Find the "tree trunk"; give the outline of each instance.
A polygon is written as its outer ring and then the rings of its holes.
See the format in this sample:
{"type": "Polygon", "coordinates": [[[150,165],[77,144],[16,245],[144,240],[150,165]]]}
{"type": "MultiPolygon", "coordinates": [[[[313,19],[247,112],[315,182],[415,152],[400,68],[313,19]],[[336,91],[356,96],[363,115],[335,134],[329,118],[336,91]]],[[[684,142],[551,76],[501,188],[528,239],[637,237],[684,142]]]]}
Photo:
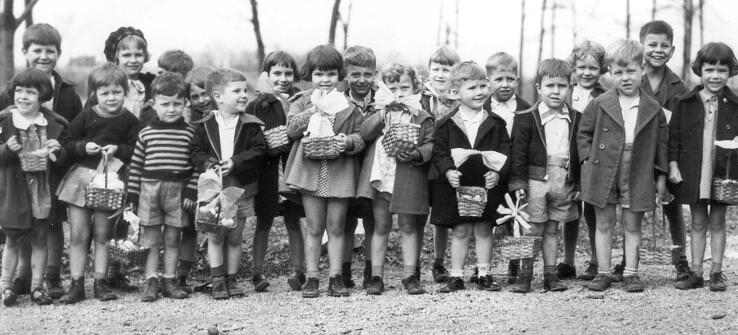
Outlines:
{"type": "Polygon", "coordinates": [[[328,44],[335,46],[335,38],[338,21],[340,17],[340,6],[341,0],[334,0],[334,3],[331,15],[330,22],[329,33],[328,44]]]}
{"type": "MultiPolygon", "coordinates": [[[[28,15],[28,16],[25,21],[26,25],[26,27],[33,25],[33,18],[32,13],[31,11],[28,15]]],[[[32,0],[25,0],[24,3],[25,3],[25,7],[28,7],[32,2],[32,0]]]]}
{"type": "Polygon", "coordinates": [[[700,46],[701,48],[704,44],[704,15],[703,17],[704,0],[699,0],[698,7],[699,5],[699,18],[698,16],[699,24],[699,38],[700,46]]]}
{"type": "Polygon", "coordinates": [[[570,7],[572,18],[572,45],[576,45],[578,38],[578,30],[576,18],[577,16],[576,6],[575,5],[576,1],[572,1],[570,5],[570,7]]]}
{"type": "Polygon", "coordinates": [[[657,0],[652,0],[651,16],[651,20],[654,21],[656,17],[657,5],[657,0]]]}
{"type": "Polygon", "coordinates": [[[18,26],[24,22],[32,22],[32,10],[39,0],[24,0],[25,6],[23,13],[17,18],[13,15],[14,0],[3,0],[3,10],[0,14],[0,85],[3,89],[7,82],[12,78],[15,69],[14,58],[14,36],[18,26]]]}
{"type": "Polygon", "coordinates": [[[626,28],[626,39],[630,39],[631,33],[631,11],[630,0],[626,0],[626,24],[625,22],[626,28]]]}
{"type": "MultiPolygon", "coordinates": [[[[523,69],[524,55],[523,57],[525,34],[524,35],[525,29],[525,0],[522,0],[521,3],[520,29],[519,38],[519,44],[518,65],[518,69],[519,81],[523,82],[523,69]]],[[[519,94],[523,97],[523,91],[524,85],[519,85],[519,94]]]]}
{"type": "Polygon", "coordinates": [[[348,39],[350,23],[351,19],[352,6],[352,2],[353,1],[349,0],[347,9],[346,18],[341,20],[342,21],[343,35],[343,50],[345,51],[348,47],[348,39]]]}
{"type": "Polygon", "coordinates": [[[257,0],[250,0],[252,16],[251,20],[252,24],[257,45],[257,53],[259,64],[263,64],[265,56],[265,49],[260,28],[260,23],[258,13],[258,5],[257,0]]]}
{"type": "MultiPolygon", "coordinates": [[[[542,3],[540,19],[540,27],[538,51],[537,63],[538,65],[542,61],[543,45],[545,33],[545,15],[547,4],[547,0],[542,0],[542,3]]],[[[538,96],[537,90],[534,88],[534,100],[537,100],[538,96]]]]}
{"type": "Polygon", "coordinates": [[[692,24],[694,9],[692,0],[684,0],[683,8],[684,16],[684,31],[683,54],[682,79],[685,83],[689,81],[689,73],[691,61],[690,56],[691,51],[692,35],[692,24]]]}
{"type": "Polygon", "coordinates": [[[551,57],[553,58],[555,55],[555,42],[556,38],[555,34],[556,28],[556,18],[557,4],[556,0],[552,0],[551,9],[551,25],[550,29],[551,57]]]}

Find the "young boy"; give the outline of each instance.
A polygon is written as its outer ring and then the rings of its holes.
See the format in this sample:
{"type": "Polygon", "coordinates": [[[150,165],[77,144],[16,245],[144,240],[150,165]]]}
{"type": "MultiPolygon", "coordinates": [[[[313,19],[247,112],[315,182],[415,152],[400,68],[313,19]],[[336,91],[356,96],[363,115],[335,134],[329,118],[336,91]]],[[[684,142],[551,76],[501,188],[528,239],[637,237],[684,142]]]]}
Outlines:
{"type": "Polygon", "coordinates": [[[141,219],[143,245],[150,248],[145,267],[146,284],[141,301],[152,302],[158,299],[159,294],[176,299],[188,298],[188,293],[181,288],[175,278],[180,245],[180,236],[184,226],[190,224],[184,209],[192,211],[196,197],[196,175],[190,162],[191,153],[190,149],[195,129],[188,125],[182,116],[185,108],[187,91],[183,76],[173,72],[163,72],[152,82],[153,108],[156,112],[156,118],[140,131],[129,169],[128,188],[128,199],[138,210],[138,215],[141,219]],[[164,272],[160,282],[157,274],[159,267],[159,251],[163,243],[164,249],[164,272]]]}
{"type": "MultiPolygon", "coordinates": [[[[53,92],[51,99],[42,105],[52,111],[56,121],[65,127],[82,111],[82,103],[74,88],[73,84],[63,79],[54,69],[61,52],[61,36],[57,29],[47,23],[37,23],[26,28],[22,38],[22,52],[26,61],[27,67],[42,70],[51,78],[53,92]]],[[[49,234],[47,234],[47,245],[48,253],[46,275],[46,284],[49,295],[55,299],[61,297],[64,291],[61,285],[61,261],[64,238],[62,222],[66,221],[66,207],[53,196],[54,203],[52,213],[49,218],[49,234]]],[[[17,277],[14,283],[14,288],[17,294],[26,294],[30,292],[30,248],[22,248],[18,266],[17,277]]],[[[60,169],[54,169],[50,181],[53,191],[68,167],[59,165],[60,169]]],[[[0,111],[13,104],[13,95],[4,91],[0,96],[0,111]]]]}
{"type": "Polygon", "coordinates": [[[207,76],[215,70],[210,67],[196,67],[190,72],[186,78],[189,90],[190,114],[190,122],[194,124],[203,122],[208,113],[217,108],[205,90],[206,86],[207,76]]]}
{"type": "MultiPolygon", "coordinates": [[[[377,73],[376,58],[372,49],[362,46],[351,46],[344,53],[344,67],[345,79],[348,86],[345,93],[354,107],[366,118],[375,112],[373,105],[375,89],[375,78],[377,73]]],[[[352,252],[354,245],[354,233],[359,220],[361,218],[365,233],[364,245],[365,263],[362,287],[366,288],[366,283],[372,278],[371,265],[371,237],[374,231],[374,221],[371,202],[364,198],[356,198],[351,201],[347,216],[346,239],[344,250],[342,270],[344,285],[348,288],[352,288],[356,285],[351,278],[352,252]]],[[[364,154],[360,154],[361,163],[363,166],[364,154]]]]}
{"type": "MultiPolygon", "coordinates": [[[[176,50],[167,50],[159,57],[157,63],[160,70],[160,74],[164,72],[170,72],[179,73],[185,79],[189,73],[193,68],[194,65],[191,57],[183,51],[174,49],[176,50]]],[[[146,101],[141,111],[140,118],[142,124],[147,125],[157,118],[157,114],[156,110],[151,105],[150,101],[146,101]]],[[[183,116],[186,122],[190,122],[190,113],[185,112],[183,116]]]]}
{"type": "MultiPolygon", "coordinates": [[[[646,23],[640,28],[640,41],[644,48],[644,59],[643,92],[652,97],[663,107],[667,105],[678,97],[687,92],[687,88],[680,78],[666,65],[674,53],[675,48],[673,44],[673,28],[666,22],[658,20],[646,23]]],[[[677,274],[676,281],[686,278],[689,273],[689,265],[687,261],[685,246],[686,238],[685,225],[681,206],[675,200],[663,205],[663,210],[669,222],[670,233],[673,245],[677,245],[681,247],[672,251],[672,262],[675,266],[677,274]]],[[[616,273],[622,273],[621,266],[616,268],[616,273]]],[[[669,189],[674,191],[675,185],[669,184],[669,189]]]]}
{"type": "MultiPolygon", "coordinates": [[[[485,110],[490,111],[501,117],[505,122],[508,135],[512,137],[513,120],[516,113],[531,108],[530,104],[516,94],[519,85],[518,68],[517,61],[510,55],[504,52],[499,52],[490,56],[487,60],[486,69],[492,94],[484,106],[485,110]]],[[[515,283],[519,270],[520,264],[519,260],[510,260],[508,267],[508,283],[515,283]]],[[[506,224],[505,229],[507,234],[512,235],[512,224],[506,224]]],[[[475,275],[471,280],[475,280],[475,275]]]]}
{"type": "Polygon", "coordinates": [[[257,184],[262,158],[266,150],[266,146],[262,129],[264,123],[254,116],[244,113],[247,105],[247,79],[243,74],[231,69],[218,69],[208,76],[206,90],[216,103],[217,107],[196,130],[193,148],[193,164],[201,171],[210,168],[218,168],[223,175],[223,187],[236,186],[246,190],[238,202],[238,208],[234,227],[207,233],[208,241],[208,258],[212,280],[211,296],[215,299],[225,299],[235,296],[243,296],[245,292],[237,283],[236,278],[242,251],[241,247],[242,233],[247,217],[254,215],[254,197],[257,191],[257,184]]]}
{"type": "MultiPolygon", "coordinates": [[[[579,113],[568,107],[565,101],[569,94],[571,70],[566,60],[548,59],[540,63],[536,76],[536,88],[541,99],[533,108],[515,115],[512,139],[512,174],[509,187],[520,199],[527,199],[531,226],[531,235],[543,235],[544,290],[561,291],[566,290],[567,286],[560,282],[555,267],[557,257],[558,225],[578,219],[578,212],[573,201],[576,192],[578,177],[578,159],[575,139],[579,117],[579,113]]],[[[522,259],[520,276],[511,291],[521,293],[529,293],[533,272],[533,258],[522,259]]]]}
{"type": "Polygon", "coordinates": [[[641,237],[641,221],[645,211],[654,210],[656,195],[664,195],[666,174],[668,170],[667,155],[668,130],[664,113],[658,102],[647,94],[640,94],[643,68],[643,47],[636,41],[622,40],[615,43],[606,55],[615,88],[594,99],[583,112],[577,136],[578,151],[581,162],[581,199],[595,207],[597,231],[596,242],[598,274],[588,286],[591,291],[603,291],[608,289],[613,279],[609,272],[611,261],[611,237],[616,218],[616,205],[622,206],[622,219],[625,232],[625,249],[624,290],[628,292],[641,292],[645,288],[638,276],[638,253],[641,237]]]}
{"type": "MultiPolygon", "coordinates": [[[[428,64],[429,79],[424,85],[420,101],[422,108],[433,116],[437,123],[452,110],[456,108],[458,104],[455,99],[450,99],[448,95],[450,77],[452,68],[460,62],[460,56],[453,50],[445,46],[439,48],[431,54],[428,64]]],[[[448,227],[439,226],[435,226],[434,233],[434,263],[432,269],[432,275],[435,282],[445,282],[450,275],[444,266],[444,262],[448,243],[448,227]]],[[[429,175],[430,184],[438,182],[443,183],[445,177],[431,164],[429,175]]],[[[420,216],[418,220],[427,221],[425,217],[420,216]]],[[[417,277],[421,276],[418,269],[417,277]]],[[[431,207],[433,207],[433,203],[431,198],[431,207]]]]}

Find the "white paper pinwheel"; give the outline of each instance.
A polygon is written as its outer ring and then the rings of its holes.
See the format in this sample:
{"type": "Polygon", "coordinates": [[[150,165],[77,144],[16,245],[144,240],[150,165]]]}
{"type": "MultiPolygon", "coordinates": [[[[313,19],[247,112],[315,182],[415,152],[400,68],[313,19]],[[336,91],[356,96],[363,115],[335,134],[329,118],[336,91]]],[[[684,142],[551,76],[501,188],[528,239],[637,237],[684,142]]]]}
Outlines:
{"type": "Polygon", "coordinates": [[[500,204],[497,210],[497,212],[503,216],[496,220],[497,225],[500,225],[508,221],[513,220],[513,233],[514,237],[521,237],[521,229],[529,230],[531,226],[528,222],[529,218],[529,214],[523,211],[527,204],[520,204],[520,200],[517,196],[514,203],[510,194],[505,194],[505,200],[507,207],[500,204]]]}

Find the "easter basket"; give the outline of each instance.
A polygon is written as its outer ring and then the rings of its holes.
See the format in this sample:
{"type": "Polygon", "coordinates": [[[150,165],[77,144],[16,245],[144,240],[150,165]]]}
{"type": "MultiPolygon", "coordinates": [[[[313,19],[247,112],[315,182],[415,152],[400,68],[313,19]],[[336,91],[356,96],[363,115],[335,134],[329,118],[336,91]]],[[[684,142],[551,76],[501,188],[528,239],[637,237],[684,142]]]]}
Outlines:
{"type": "Polygon", "coordinates": [[[642,245],[639,251],[639,263],[647,265],[668,265],[672,264],[672,255],[675,250],[681,248],[681,246],[675,245],[659,245],[656,228],[658,225],[663,234],[666,234],[666,221],[664,215],[662,204],[658,204],[652,213],[651,236],[642,245]]]}
{"type": "Polygon", "coordinates": [[[502,216],[495,221],[498,226],[508,221],[512,220],[513,228],[513,236],[504,237],[495,243],[495,249],[500,254],[501,258],[506,260],[531,258],[535,260],[542,249],[542,238],[538,236],[523,236],[521,231],[530,229],[530,224],[528,223],[529,215],[523,211],[527,204],[521,204],[520,199],[516,197],[515,203],[509,194],[505,194],[505,200],[508,207],[500,205],[496,211],[502,216]]]}
{"type": "Polygon", "coordinates": [[[281,125],[264,131],[264,134],[267,146],[269,149],[273,149],[278,148],[285,145],[289,143],[289,140],[287,134],[287,129],[285,125],[281,125]]]}
{"type": "Polygon", "coordinates": [[[394,156],[398,153],[413,150],[418,144],[420,133],[420,125],[407,122],[393,122],[390,118],[390,113],[387,113],[385,123],[389,126],[384,135],[381,142],[384,149],[388,156],[394,156]]]}
{"type": "Polygon", "coordinates": [[[123,184],[114,173],[112,178],[109,176],[107,155],[103,155],[102,159],[98,167],[97,174],[86,190],[85,198],[86,202],[85,207],[97,210],[114,211],[123,207],[123,200],[125,193],[123,189],[123,184]]]}
{"type": "Polygon", "coordinates": [[[332,160],[338,158],[341,152],[341,146],[339,140],[334,136],[327,136],[323,137],[306,137],[302,139],[303,149],[305,158],[316,160],[332,160]]]}
{"type": "Polygon", "coordinates": [[[198,177],[198,197],[197,201],[198,207],[195,216],[195,226],[197,230],[207,233],[220,233],[225,230],[235,226],[235,220],[239,199],[244,192],[243,188],[233,187],[222,188],[222,175],[219,169],[209,169],[198,177]]]}
{"type": "Polygon", "coordinates": [[[150,248],[143,247],[138,242],[140,235],[140,220],[133,212],[130,208],[125,208],[112,215],[111,218],[115,218],[115,225],[123,225],[127,223],[128,228],[128,233],[126,238],[117,240],[113,239],[108,242],[107,247],[108,252],[111,259],[120,263],[133,267],[137,266],[142,268],[145,264],[150,248]]]}
{"type": "Polygon", "coordinates": [[[46,171],[48,166],[48,150],[34,150],[36,151],[26,152],[22,151],[18,154],[21,166],[22,171],[27,172],[37,172],[46,171]]]}
{"type": "MultiPolygon", "coordinates": [[[[736,150],[729,150],[726,166],[725,178],[712,178],[711,198],[719,202],[730,205],[738,205],[738,180],[730,179],[730,169],[734,152],[736,150]]],[[[718,147],[723,145],[716,143],[718,147]]]]}
{"type": "Polygon", "coordinates": [[[460,186],[456,188],[457,204],[459,216],[468,217],[481,217],[486,207],[487,201],[487,191],[484,187],[470,186],[460,186]]]}

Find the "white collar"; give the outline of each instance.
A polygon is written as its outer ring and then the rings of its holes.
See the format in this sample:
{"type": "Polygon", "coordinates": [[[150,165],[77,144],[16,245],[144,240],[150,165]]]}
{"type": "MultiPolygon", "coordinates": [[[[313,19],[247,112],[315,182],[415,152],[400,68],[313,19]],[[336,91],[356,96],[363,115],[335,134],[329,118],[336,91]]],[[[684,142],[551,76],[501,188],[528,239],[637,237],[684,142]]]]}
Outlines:
{"type": "Polygon", "coordinates": [[[484,117],[485,112],[483,109],[479,111],[475,111],[463,105],[459,105],[459,111],[457,114],[463,122],[468,123],[476,123],[481,122],[484,117]],[[464,111],[469,111],[466,113],[462,112],[464,111]]]}
{"type": "Polygon", "coordinates": [[[492,96],[490,98],[490,102],[493,107],[500,107],[504,108],[513,109],[517,107],[516,96],[517,95],[512,95],[511,98],[506,101],[502,102],[499,101],[492,96]]]}
{"type": "Polygon", "coordinates": [[[569,115],[569,111],[567,106],[565,105],[562,106],[561,110],[557,111],[558,110],[553,110],[548,106],[544,103],[538,103],[538,110],[541,120],[542,126],[556,118],[564,119],[569,122],[571,122],[569,115]]]}
{"type": "Polygon", "coordinates": [[[618,95],[619,102],[623,111],[632,109],[638,107],[640,102],[640,95],[637,95],[633,97],[629,97],[621,95],[618,95]]]}
{"type": "Polygon", "coordinates": [[[29,128],[30,126],[34,125],[44,127],[48,125],[48,121],[41,112],[35,117],[31,119],[27,118],[20,113],[17,109],[12,109],[12,121],[14,126],[18,129],[25,130],[29,128]]]}

